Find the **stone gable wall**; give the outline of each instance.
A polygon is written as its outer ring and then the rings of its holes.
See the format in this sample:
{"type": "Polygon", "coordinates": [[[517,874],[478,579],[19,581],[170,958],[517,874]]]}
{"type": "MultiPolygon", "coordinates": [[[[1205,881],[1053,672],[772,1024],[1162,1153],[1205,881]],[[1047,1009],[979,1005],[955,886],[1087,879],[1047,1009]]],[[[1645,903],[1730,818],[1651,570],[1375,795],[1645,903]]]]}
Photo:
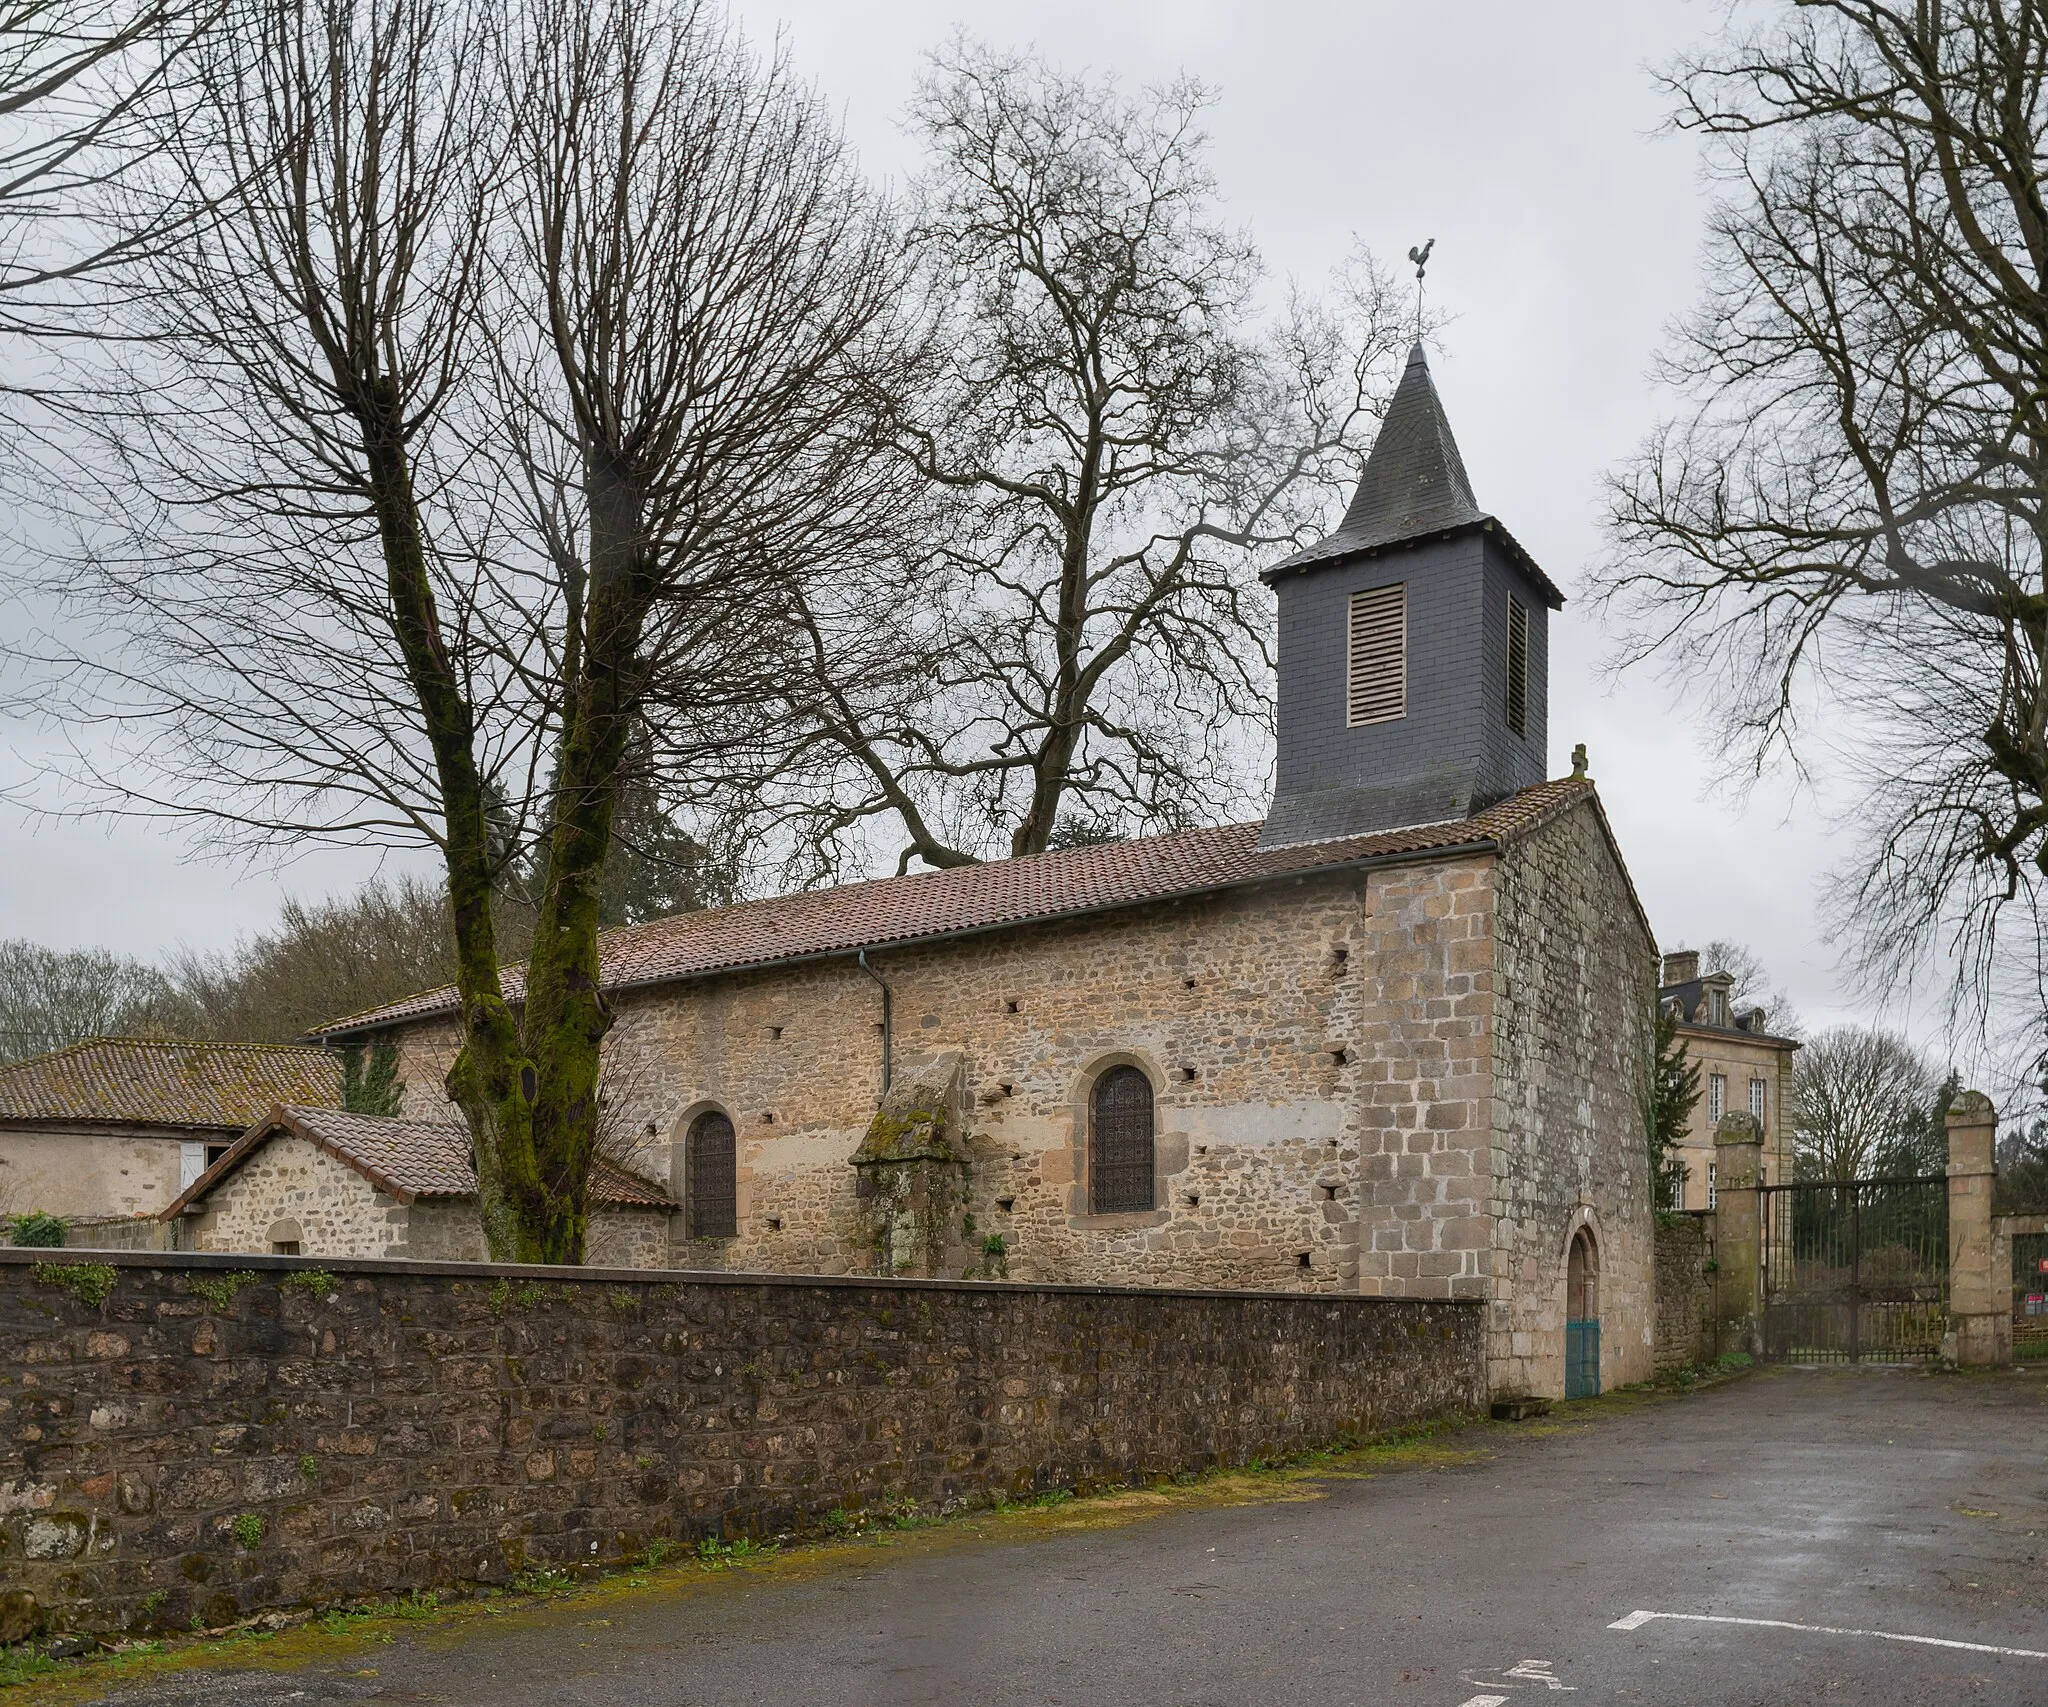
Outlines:
{"type": "Polygon", "coordinates": [[[136,1631],[225,1624],[264,1608],[325,1603],[451,1583],[502,1581],[522,1566],[618,1564],[655,1539],[778,1534],[897,1499],[931,1510],[1062,1487],[1123,1484],[1295,1450],[1477,1408],[1483,1400],[1482,1321],[1475,1305],[1305,1296],[829,1280],[751,1280],[572,1270],[312,1262],[260,1257],[106,1255],[97,1270],[0,1251],[0,1643],[49,1627],[136,1631]]]}
{"type": "MultiPolygon", "coordinates": [[[[893,988],[898,1066],[952,1049],[963,1053],[970,1092],[970,1172],[960,1212],[974,1217],[970,1248],[999,1233],[1012,1278],[1338,1291],[1356,1289],[1438,1296],[1483,1289],[1483,1167],[1486,860],[1472,859],[1319,874],[1214,895],[875,954],[870,963],[893,988]],[[1150,1214],[1090,1215],[1085,1174],[1088,1091],[1098,1073],[1128,1062],[1155,1085],[1157,1186],[1150,1214]],[[1369,1251],[1359,1252],[1360,1204],[1377,1220],[1369,1251]]],[[[712,1105],[731,1115],[739,1140],[738,1238],[675,1245],[675,1266],[789,1273],[871,1273],[877,1257],[859,1219],[851,1159],[876,1108],[880,1085],[880,990],[849,958],[619,992],[606,1072],[612,1115],[622,1130],[669,1152],[672,1190],[686,1195],[681,1142],[693,1116],[712,1105]]],[[[456,1030],[440,1020],[408,1029],[399,1040],[408,1115],[439,1117],[456,1030]]]]}
{"type": "MultiPolygon", "coordinates": [[[[484,1262],[488,1254],[474,1198],[421,1198],[409,1205],[380,1191],[354,1169],[300,1136],[282,1135],[272,1139],[207,1197],[205,1211],[182,1222],[180,1248],[194,1251],[270,1253],[269,1228],[279,1219],[294,1219],[301,1228],[301,1255],[311,1258],[407,1258],[430,1261],[484,1262]]],[[[586,1254],[592,1266],[650,1269],[670,1267],[670,1211],[615,1206],[591,1211],[586,1254]]]]}
{"type": "Polygon", "coordinates": [[[1650,1026],[1656,979],[1655,946],[1634,910],[1625,878],[1591,809],[1564,813],[1511,845],[1495,871],[1493,1076],[1491,1205],[1495,1230],[1488,1354],[1496,1390],[1563,1393],[1565,1277],[1569,1243],[1578,1226],[1589,1226],[1598,1245],[1602,1388],[1648,1378],[1653,1368],[1656,1315],[1644,1103],[1651,1047],[1650,1026]]]}
{"type": "Polygon", "coordinates": [[[180,1247],[201,1252],[270,1252],[269,1227],[280,1218],[299,1223],[305,1254],[362,1258],[406,1255],[407,1206],[379,1190],[356,1170],[306,1139],[283,1133],[262,1146],[208,1195],[201,1214],[181,1220],[180,1247]]]}

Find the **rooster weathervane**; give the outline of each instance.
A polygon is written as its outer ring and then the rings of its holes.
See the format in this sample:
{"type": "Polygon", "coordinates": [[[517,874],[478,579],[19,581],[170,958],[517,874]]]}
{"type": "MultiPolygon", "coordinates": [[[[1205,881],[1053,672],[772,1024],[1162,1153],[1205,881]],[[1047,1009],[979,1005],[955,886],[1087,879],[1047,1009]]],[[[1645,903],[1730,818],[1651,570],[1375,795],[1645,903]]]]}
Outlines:
{"type": "Polygon", "coordinates": [[[1415,275],[1417,287],[1417,343],[1422,341],[1424,320],[1423,311],[1424,278],[1427,264],[1434,247],[1435,240],[1433,236],[1418,247],[1412,246],[1408,251],[1408,258],[1415,266],[1415,275]]]}

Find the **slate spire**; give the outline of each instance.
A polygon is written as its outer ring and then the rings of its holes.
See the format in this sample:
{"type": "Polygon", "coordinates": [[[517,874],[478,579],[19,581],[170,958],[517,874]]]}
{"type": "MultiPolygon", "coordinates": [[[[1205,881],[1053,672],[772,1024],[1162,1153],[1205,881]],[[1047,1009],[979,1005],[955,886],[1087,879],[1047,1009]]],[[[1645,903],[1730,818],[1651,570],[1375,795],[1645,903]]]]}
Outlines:
{"type": "Polygon", "coordinates": [[[1345,537],[1351,549],[1381,545],[1482,519],[1461,455],[1430,374],[1423,345],[1419,341],[1412,347],[1401,379],[1367,461],[1354,496],[1334,537],[1345,537]]]}
{"type": "Polygon", "coordinates": [[[1422,343],[1415,342],[1350,504],[1339,526],[1328,537],[1296,552],[1263,572],[1270,582],[1287,571],[1351,555],[1379,550],[1491,519],[1478,506],[1457,443],[1432,379],[1422,343]]]}

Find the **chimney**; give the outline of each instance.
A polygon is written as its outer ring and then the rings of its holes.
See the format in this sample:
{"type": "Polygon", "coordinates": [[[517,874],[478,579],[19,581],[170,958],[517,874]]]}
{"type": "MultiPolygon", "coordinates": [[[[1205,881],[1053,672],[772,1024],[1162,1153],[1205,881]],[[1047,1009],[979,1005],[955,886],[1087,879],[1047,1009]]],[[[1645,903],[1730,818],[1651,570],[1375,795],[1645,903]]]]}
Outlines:
{"type": "Polygon", "coordinates": [[[1667,988],[1695,981],[1699,975],[1699,952],[1691,950],[1668,952],[1663,958],[1662,985],[1667,988]]]}
{"type": "Polygon", "coordinates": [[[1263,571],[1278,605],[1277,740],[1274,797],[1258,843],[1262,849],[1288,847],[1467,817],[1547,776],[1547,621],[1563,596],[1496,518],[1480,510],[1419,342],[1412,351],[1347,513],[1334,533],[1263,571]]]}

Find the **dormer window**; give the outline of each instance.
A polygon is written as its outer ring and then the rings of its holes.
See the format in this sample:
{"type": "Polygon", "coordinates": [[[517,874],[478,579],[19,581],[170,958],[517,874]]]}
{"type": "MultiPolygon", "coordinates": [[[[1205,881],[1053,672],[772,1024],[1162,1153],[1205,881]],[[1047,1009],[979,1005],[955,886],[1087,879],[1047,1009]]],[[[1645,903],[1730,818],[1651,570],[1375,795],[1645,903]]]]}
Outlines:
{"type": "Polygon", "coordinates": [[[1728,1024],[1728,999],[1725,992],[1716,990],[1709,993],[1708,1002],[1709,1015],[1708,1020],[1709,1026],[1724,1027],[1728,1024]]]}

